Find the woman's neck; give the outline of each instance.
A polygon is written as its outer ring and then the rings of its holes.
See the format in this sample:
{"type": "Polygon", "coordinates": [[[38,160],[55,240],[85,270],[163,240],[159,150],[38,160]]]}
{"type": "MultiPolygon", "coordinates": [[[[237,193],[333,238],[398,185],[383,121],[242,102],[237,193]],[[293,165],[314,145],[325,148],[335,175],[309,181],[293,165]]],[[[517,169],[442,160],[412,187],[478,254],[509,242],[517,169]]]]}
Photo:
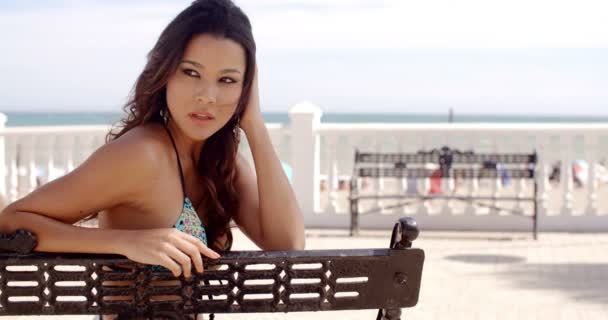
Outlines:
{"type": "Polygon", "coordinates": [[[170,132],[175,142],[182,162],[187,161],[191,161],[195,164],[198,163],[199,157],[205,141],[197,141],[187,136],[177,125],[175,121],[169,120],[166,126],[170,132]]]}

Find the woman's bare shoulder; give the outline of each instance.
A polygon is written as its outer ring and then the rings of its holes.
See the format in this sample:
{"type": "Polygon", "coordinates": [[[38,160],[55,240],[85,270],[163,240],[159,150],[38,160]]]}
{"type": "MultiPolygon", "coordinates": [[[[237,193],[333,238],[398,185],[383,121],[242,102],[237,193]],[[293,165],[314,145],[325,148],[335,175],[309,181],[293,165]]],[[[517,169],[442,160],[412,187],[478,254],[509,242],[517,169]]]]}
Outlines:
{"type": "Polygon", "coordinates": [[[164,130],[160,124],[148,124],[143,126],[135,127],[120,137],[107,144],[107,148],[113,149],[113,153],[117,153],[121,154],[125,157],[132,157],[134,160],[150,162],[150,164],[160,164],[164,159],[168,159],[170,148],[166,135],[162,130],[164,130]]]}
{"type": "Polygon", "coordinates": [[[31,193],[12,204],[12,210],[39,213],[55,219],[71,224],[87,216],[109,208],[114,208],[129,203],[140,197],[142,193],[159,175],[159,170],[163,170],[162,166],[166,166],[165,159],[169,159],[166,144],[161,135],[157,134],[154,127],[149,128],[145,127],[135,128],[115,140],[104,145],[91,154],[83,163],[67,174],[45,184],[31,193]]]}

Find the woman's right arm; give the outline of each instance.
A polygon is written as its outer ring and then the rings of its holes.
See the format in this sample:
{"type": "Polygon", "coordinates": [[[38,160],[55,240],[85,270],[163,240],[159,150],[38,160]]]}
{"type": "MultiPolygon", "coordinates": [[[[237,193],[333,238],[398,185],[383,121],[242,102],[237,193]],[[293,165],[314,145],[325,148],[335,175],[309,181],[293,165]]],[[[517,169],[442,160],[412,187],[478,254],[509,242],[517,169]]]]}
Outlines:
{"type": "Polygon", "coordinates": [[[17,229],[26,229],[36,234],[38,238],[38,244],[35,251],[56,252],[116,253],[122,237],[128,231],[77,227],[72,224],[90,215],[126,202],[141,185],[147,185],[141,182],[152,178],[156,161],[150,161],[150,156],[155,153],[154,146],[139,143],[130,139],[121,139],[105,145],[98,149],[80,166],[66,175],[44,185],[6,207],[0,215],[0,233],[12,233],[17,229]]]}
{"type": "Polygon", "coordinates": [[[127,230],[87,228],[71,225],[94,213],[119,205],[130,204],[152,180],[157,178],[159,158],[164,155],[163,144],[153,139],[144,143],[127,134],[121,138],[103,146],[91,155],[81,166],[64,176],[42,186],[23,198],[9,205],[0,215],[0,233],[12,233],[18,229],[26,229],[37,235],[38,241],[35,251],[54,252],[106,253],[121,254],[134,261],[147,264],[161,265],[172,271],[175,277],[182,273],[190,278],[192,262],[199,272],[203,272],[202,254],[214,259],[220,256],[194,236],[180,231],[174,228],[163,228],[143,230],[127,230]]]}

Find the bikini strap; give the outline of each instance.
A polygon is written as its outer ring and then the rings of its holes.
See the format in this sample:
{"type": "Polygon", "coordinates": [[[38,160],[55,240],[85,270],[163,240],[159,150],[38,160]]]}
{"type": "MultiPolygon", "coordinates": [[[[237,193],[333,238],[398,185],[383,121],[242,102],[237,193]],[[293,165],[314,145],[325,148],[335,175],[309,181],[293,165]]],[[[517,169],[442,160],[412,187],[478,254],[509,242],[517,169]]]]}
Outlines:
{"type": "Polygon", "coordinates": [[[167,132],[172,143],[174,150],[176,154],[179,170],[181,184],[184,197],[185,198],[186,196],[185,181],[182,167],[179,154],[177,148],[176,144],[173,137],[168,128],[165,124],[163,126],[167,132]]]}

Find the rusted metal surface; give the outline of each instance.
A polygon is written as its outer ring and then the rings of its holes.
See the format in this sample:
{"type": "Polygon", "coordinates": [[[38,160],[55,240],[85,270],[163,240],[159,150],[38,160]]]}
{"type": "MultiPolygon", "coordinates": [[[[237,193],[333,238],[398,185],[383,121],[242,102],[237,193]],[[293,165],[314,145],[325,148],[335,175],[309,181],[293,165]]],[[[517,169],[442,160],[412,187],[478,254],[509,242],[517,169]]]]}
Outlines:
{"type": "MultiPolygon", "coordinates": [[[[33,253],[29,254],[0,253],[0,315],[117,314],[124,318],[146,317],[150,318],[167,317],[183,318],[187,315],[202,313],[281,312],[362,309],[384,309],[383,313],[394,314],[398,309],[417,305],[424,255],[422,250],[409,248],[419,232],[413,219],[405,218],[395,225],[390,249],[318,250],[296,251],[247,251],[226,253],[219,260],[205,260],[206,271],[189,279],[182,277],[176,278],[169,272],[152,272],[148,265],[139,264],[117,255],[33,253]],[[121,285],[110,284],[110,281],[128,281],[121,285]],[[131,270],[116,270],[117,266],[134,268],[131,270]]],[[[23,246],[18,242],[32,239],[6,237],[0,240],[3,248],[23,246]]]]}

